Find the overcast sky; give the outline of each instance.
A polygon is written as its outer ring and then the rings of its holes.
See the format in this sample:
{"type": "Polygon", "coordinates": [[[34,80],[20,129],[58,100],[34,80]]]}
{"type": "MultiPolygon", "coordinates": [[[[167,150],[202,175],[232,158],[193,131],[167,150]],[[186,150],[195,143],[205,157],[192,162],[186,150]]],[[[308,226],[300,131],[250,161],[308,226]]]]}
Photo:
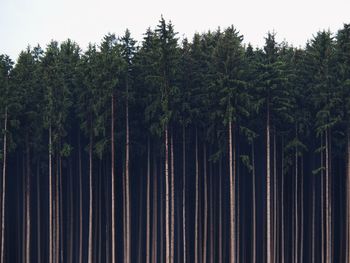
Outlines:
{"type": "Polygon", "coordinates": [[[277,34],[277,41],[285,40],[295,46],[303,46],[308,39],[319,30],[326,29],[336,32],[345,23],[350,23],[350,0],[334,0],[330,1],[320,0],[219,0],[212,1],[206,0],[143,0],[115,1],[109,0],[0,0],[0,54],[5,53],[15,60],[20,51],[25,48],[28,44],[32,46],[38,44],[45,47],[48,42],[52,39],[60,41],[70,38],[75,40],[84,50],[89,42],[98,43],[106,33],[111,32],[121,36],[128,27],[135,39],[140,40],[147,27],[155,28],[162,13],[166,20],[172,20],[180,37],[185,36],[191,38],[195,32],[203,32],[209,29],[223,28],[232,24],[243,34],[245,43],[251,42],[255,46],[261,46],[268,31],[274,30],[277,34]]]}

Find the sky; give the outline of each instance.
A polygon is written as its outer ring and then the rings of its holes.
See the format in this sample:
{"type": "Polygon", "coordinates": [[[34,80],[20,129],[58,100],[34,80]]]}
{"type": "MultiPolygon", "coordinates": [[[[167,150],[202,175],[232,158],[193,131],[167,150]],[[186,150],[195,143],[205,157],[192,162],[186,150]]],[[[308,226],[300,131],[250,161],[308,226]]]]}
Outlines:
{"type": "Polygon", "coordinates": [[[148,27],[155,28],[162,14],[166,20],[171,20],[180,38],[186,37],[191,38],[195,32],[204,32],[208,30],[214,30],[219,26],[223,28],[232,25],[239,30],[244,37],[244,43],[250,43],[254,46],[263,46],[267,31],[275,31],[277,40],[287,42],[297,47],[302,46],[320,30],[326,29],[335,32],[342,27],[344,23],[350,23],[350,0],[334,0],[330,1],[320,0],[223,0],[210,1],[206,0],[128,0],[32,0],[0,0],[0,54],[8,54],[14,61],[20,52],[29,45],[34,46],[40,44],[43,48],[52,40],[63,41],[70,38],[78,43],[82,49],[86,48],[89,42],[98,44],[106,33],[115,33],[120,36],[128,27],[134,39],[142,40],[143,34],[148,27]]]}

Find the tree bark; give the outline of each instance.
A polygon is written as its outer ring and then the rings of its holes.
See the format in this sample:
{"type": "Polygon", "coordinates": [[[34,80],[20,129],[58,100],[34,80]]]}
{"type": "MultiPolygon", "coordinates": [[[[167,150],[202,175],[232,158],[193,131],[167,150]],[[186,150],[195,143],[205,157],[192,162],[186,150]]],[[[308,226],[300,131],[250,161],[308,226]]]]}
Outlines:
{"type": "Polygon", "coordinates": [[[37,258],[38,256],[37,261],[39,263],[41,263],[41,198],[40,179],[40,158],[39,161],[37,163],[37,258]]]}
{"type": "Polygon", "coordinates": [[[183,233],[183,263],[186,263],[186,133],[185,126],[183,126],[183,145],[182,149],[183,161],[183,182],[182,201],[182,205],[183,233]]]}
{"type": "Polygon", "coordinates": [[[83,193],[82,184],[82,169],[81,150],[81,146],[80,131],[78,134],[78,155],[79,175],[79,263],[82,263],[83,261],[82,247],[83,239],[83,217],[82,213],[83,205],[83,200],[82,191],[83,193]]]}
{"type": "Polygon", "coordinates": [[[230,120],[228,125],[229,154],[229,169],[230,191],[230,263],[234,263],[235,261],[235,248],[236,244],[235,239],[235,171],[233,171],[233,153],[232,149],[233,145],[232,132],[232,123],[230,120]]]}
{"type": "Polygon", "coordinates": [[[153,212],[152,210],[153,214],[152,233],[153,231],[152,238],[152,263],[156,263],[157,261],[157,225],[158,227],[157,218],[157,206],[158,202],[157,195],[157,172],[156,157],[153,150],[153,171],[154,169],[153,176],[153,212]]]}
{"type": "Polygon", "coordinates": [[[203,171],[204,191],[204,217],[203,246],[203,251],[202,262],[205,263],[207,262],[207,244],[208,220],[208,199],[207,180],[207,167],[206,146],[206,142],[204,142],[203,147],[203,171]]]}
{"type": "Polygon", "coordinates": [[[266,189],[267,194],[266,198],[267,198],[266,202],[267,210],[266,214],[267,218],[267,228],[266,232],[267,236],[266,235],[267,248],[266,246],[267,252],[267,263],[272,263],[272,257],[271,248],[272,250],[271,241],[271,190],[271,181],[270,174],[271,176],[270,165],[270,116],[269,107],[268,105],[267,114],[266,135],[267,144],[266,147],[267,156],[266,161],[267,172],[266,181],[267,179],[266,183],[267,191],[266,189]]]}
{"type": "Polygon", "coordinates": [[[256,257],[256,194],[255,175],[255,158],[254,141],[252,141],[252,190],[253,195],[252,216],[253,225],[252,246],[252,263],[256,263],[257,262],[256,257]]]}
{"type": "Polygon", "coordinates": [[[115,148],[114,137],[114,94],[112,94],[111,99],[111,200],[111,206],[112,232],[112,263],[116,263],[116,254],[115,233],[115,184],[115,163],[114,165],[115,157],[115,151],[114,146],[115,148]]]}
{"type": "Polygon", "coordinates": [[[166,194],[165,203],[165,218],[166,238],[166,263],[171,263],[170,252],[170,238],[169,219],[169,177],[168,158],[168,127],[165,127],[165,189],[165,196],[166,194]]]}
{"type": "Polygon", "coordinates": [[[88,263],[93,263],[93,236],[92,238],[93,230],[93,221],[92,223],[93,217],[93,184],[92,171],[93,167],[92,160],[92,156],[93,152],[92,151],[93,147],[92,142],[93,144],[93,137],[92,132],[93,134],[92,127],[92,122],[90,119],[90,129],[89,150],[89,229],[88,250],[88,263]]]}
{"type": "Polygon", "coordinates": [[[148,136],[147,151],[147,190],[146,196],[147,194],[146,201],[147,199],[146,210],[147,210],[146,213],[146,263],[150,263],[150,175],[151,171],[150,154],[150,139],[148,136]]]}
{"type": "Polygon", "coordinates": [[[26,262],[29,263],[31,262],[31,233],[31,216],[30,212],[31,208],[30,206],[31,198],[31,179],[30,158],[30,152],[29,143],[28,132],[26,135],[26,163],[27,169],[26,167],[27,172],[26,189],[26,262]]]}
{"type": "Polygon", "coordinates": [[[281,149],[282,147],[281,160],[281,203],[281,246],[281,263],[284,263],[285,261],[285,240],[284,213],[284,139],[282,136],[282,143],[281,149]]]}
{"type": "Polygon", "coordinates": [[[330,195],[330,171],[329,166],[330,162],[329,153],[329,132],[327,128],[325,136],[326,142],[325,155],[326,153],[326,159],[325,166],[326,164],[325,170],[326,174],[325,176],[326,181],[325,185],[326,189],[326,263],[330,263],[331,261],[331,245],[332,247],[331,240],[331,208],[330,204],[331,200],[330,195]]]}
{"type": "Polygon", "coordinates": [[[198,199],[199,195],[198,182],[199,177],[198,157],[198,130],[196,127],[195,142],[195,170],[196,176],[195,189],[196,187],[195,194],[195,238],[194,243],[195,241],[194,256],[194,262],[197,263],[198,263],[198,219],[199,208],[198,199]]]}
{"type": "Polygon", "coordinates": [[[8,117],[7,108],[6,106],[5,113],[4,123],[3,152],[3,157],[2,178],[2,191],[1,218],[1,263],[4,263],[5,257],[4,252],[5,254],[5,224],[6,216],[5,218],[6,198],[6,172],[7,152],[7,125],[8,117]]]}
{"type": "Polygon", "coordinates": [[[52,184],[52,129],[50,124],[49,131],[49,149],[48,153],[49,157],[49,263],[53,263],[53,209],[52,205],[53,201],[53,196],[52,189],[53,191],[52,184]]]}
{"type": "Polygon", "coordinates": [[[126,258],[127,263],[131,262],[130,256],[131,258],[131,250],[130,246],[131,244],[130,239],[131,241],[130,224],[130,196],[129,175],[129,111],[128,90],[128,84],[127,82],[126,89],[127,96],[126,101],[126,147],[125,168],[125,175],[126,193],[125,191],[126,197],[126,249],[126,258]]]}
{"type": "Polygon", "coordinates": [[[346,214],[347,234],[347,238],[346,257],[346,262],[349,263],[350,261],[350,124],[347,129],[347,154],[346,152],[347,158],[347,162],[346,181],[346,190],[347,206],[346,214]]]}
{"type": "Polygon", "coordinates": [[[219,262],[223,262],[223,242],[222,231],[223,227],[222,214],[222,205],[223,207],[222,200],[222,157],[220,157],[219,164],[219,225],[218,223],[219,230],[218,251],[219,249],[218,256],[219,262]]]}
{"type": "Polygon", "coordinates": [[[170,261],[172,263],[174,263],[175,239],[175,205],[174,186],[175,188],[174,181],[174,175],[175,177],[174,170],[174,158],[173,139],[173,132],[172,130],[171,135],[170,149],[171,167],[171,239],[170,246],[171,250],[170,261]]]}

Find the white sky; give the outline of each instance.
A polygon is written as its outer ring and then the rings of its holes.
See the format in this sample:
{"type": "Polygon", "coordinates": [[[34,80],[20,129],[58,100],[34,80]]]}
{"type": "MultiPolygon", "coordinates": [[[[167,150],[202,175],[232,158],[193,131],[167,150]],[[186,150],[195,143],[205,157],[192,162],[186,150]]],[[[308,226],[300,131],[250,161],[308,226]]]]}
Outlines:
{"type": "Polygon", "coordinates": [[[162,13],[166,20],[172,20],[180,37],[185,36],[192,38],[193,32],[203,32],[209,29],[223,28],[232,24],[244,35],[245,43],[251,42],[255,46],[262,46],[264,42],[264,37],[269,30],[277,32],[277,41],[285,40],[295,46],[303,46],[318,30],[329,29],[334,32],[341,28],[344,23],[350,23],[350,0],[253,0],[218,0],[214,1],[202,0],[122,0],[0,0],[0,54],[5,53],[15,60],[20,51],[26,48],[28,44],[32,46],[38,43],[43,47],[52,39],[60,41],[70,38],[75,40],[84,50],[89,42],[98,43],[106,33],[111,32],[121,36],[128,27],[135,39],[140,40],[147,27],[155,28],[162,13]]]}

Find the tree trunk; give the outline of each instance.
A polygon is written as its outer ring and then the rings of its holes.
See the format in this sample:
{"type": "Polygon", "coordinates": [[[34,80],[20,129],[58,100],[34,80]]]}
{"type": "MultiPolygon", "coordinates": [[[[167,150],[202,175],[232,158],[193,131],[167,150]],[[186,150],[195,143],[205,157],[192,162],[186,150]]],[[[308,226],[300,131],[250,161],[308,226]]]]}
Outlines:
{"type": "Polygon", "coordinates": [[[157,261],[157,225],[158,227],[157,218],[157,206],[158,202],[157,195],[157,172],[156,157],[153,150],[153,171],[154,169],[153,176],[153,209],[152,207],[153,216],[152,233],[153,231],[152,238],[152,263],[156,263],[157,261]]]}
{"type": "Polygon", "coordinates": [[[329,131],[327,128],[325,136],[326,140],[326,149],[325,147],[326,160],[325,164],[326,166],[325,170],[326,174],[325,176],[326,182],[325,186],[326,188],[326,263],[330,263],[331,261],[331,245],[332,247],[331,240],[331,209],[330,202],[331,204],[330,191],[330,171],[329,166],[330,162],[329,151],[329,131]]]}
{"type": "Polygon", "coordinates": [[[346,181],[346,190],[347,206],[346,214],[347,234],[347,238],[346,257],[346,261],[347,263],[350,262],[350,124],[347,129],[347,151],[346,156],[347,154],[347,162],[346,181]]]}
{"type": "MultiPolygon", "coordinates": [[[[299,249],[298,251],[299,239],[299,226],[298,221],[299,217],[298,208],[298,149],[296,146],[295,153],[295,183],[294,188],[295,186],[294,197],[294,225],[295,227],[294,232],[295,230],[294,237],[294,262],[297,263],[298,261],[298,257],[299,249]]],[[[297,129],[296,131],[296,138],[297,136],[297,129]]]]}
{"type": "Polygon", "coordinates": [[[223,241],[222,230],[223,226],[222,215],[222,205],[223,207],[222,200],[222,157],[220,157],[219,164],[219,221],[218,228],[219,226],[219,231],[218,250],[219,248],[218,256],[219,262],[223,262],[223,244],[222,246],[223,241]]]}
{"type": "Polygon", "coordinates": [[[92,142],[93,144],[93,137],[92,132],[93,134],[92,127],[92,122],[90,119],[90,129],[89,150],[89,229],[88,250],[88,263],[92,263],[93,261],[93,236],[92,238],[93,230],[93,221],[92,223],[93,217],[93,184],[92,171],[93,167],[92,160],[92,156],[93,152],[92,151],[93,147],[92,142]]]}
{"type": "Polygon", "coordinates": [[[81,150],[81,144],[80,133],[79,131],[78,138],[78,155],[79,175],[79,263],[82,263],[83,261],[82,247],[83,239],[83,217],[82,213],[83,207],[83,200],[82,191],[83,193],[82,184],[82,169],[81,150]]]}
{"type": "Polygon", "coordinates": [[[7,123],[8,119],[7,108],[6,106],[5,113],[4,125],[3,152],[3,157],[2,178],[2,191],[1,218],[1,263],[5,263],[5,254],[4,256],[5,250],[5,222],[6,216],[5,218],[6,198],[6,172],[7,152],[7,123]]]}
{"type": "Polygon", "coordinates": [[[321,158],[320,163],[321,161],[321,175],[320,179],[321,181],[320,185],[321,189],[321,229],[321,263],[324,263],[325,247],[324,248],[325,241],[324,228],[324,170],[323,172],[324,166],[324,162],[323,143],[323,137],[321,134],[321,153],[320,151],[321,158]]]}
{"type": "Polygon", "coordinates": [[[207,262],[207,244],[208,216],[208,199],[207,180],[207,167],[206,146],[206,142],[204,142],[203,149],[203,170],[204,190],[204,222],[203,241],[203,251],[202,262],[205,263],[207,262]]]}
{"type": "Polygon", "coordinates": [[[126,262],[129,263],[131,262],[130,256],[131,258],[131,250],[130,246],[131,244],[130,240],[131,242],[130,215],[130,196],[129,175],[129,122],[128,91],[128,83],[126,89],[127,94],[126,103],[126,147],[125,168],[125,175],[126,193],[125,191],[126,197],[126,248],[126,262]]]}
{"type": "Polygon", "coordinates": [[[142,250],[142,235],[143,231],[142,224],[143,206],[143,195],[142,197],[143,191],[143,187],[142,189],[143,181],[143,177],[141,177],[140,181],[139,197],[140,195],[139,202],[139,217],[138,224],[139,222],[138,231],[138,252],[137,254],[138,258],[137,262],[140,263],[141,263],[143,259],[142,250]]]}
{"type": "Polygon", "coordinates": [[[266,149],[267,154],[266,163],[267,170],[266,183],[267,191],[266,189],[267,194],[266,198],[267,198],[266,202],[267,210],[266,214],[267,218],[267,228],[266,232],[267,236],[266,237],[267,245],[266,250],[267,248],[267,263],[272,263],[272,257],[271,248],[272,250],[271,241],[271,190],[271,182],[270,177],[271,173],[270,168],[270,118],[269,106],[267,112],[267,113],[266,138],[267,142],[266,149]]]}
{"type": "Polygon", "coordinates": [[[183,182],[182,201],[182,205],[183,233],[183,263],[186,263],[186,139],[185,126],[183,126],[183,143],[182,147],[183,163],[183,182]]]}
{"type": "Polygon", "coordinates": [[[171,251],[170,262],[173,263],[174,263],[175,238],[174,233],[175,235],[175,207],[174,184],[174,159],[173,140],[173,132],[171,132],[170,152],[171,164],[171,241],[170,245],[171,251]]]}
{"type": "Polygon", "coordinates": [[[281,203],[281,263],[284,263],[285,261],[285,236],[284,217],[284,139],[282,136],[282,144],[281,149],[282,147],[281,160],[281,203]]]}
{"type": "Polygon", "coordinates": [[[37,258],[38,256],[37,261],[39,263],[41,263],[41,200],[40,177],[40,158],[39,161],[37,163],[37,258]]]}
{"type": "Polygon", "coordinates": [[[252,210],[253,231],[252,238],[252,263],[256,263],[257,262],[256,257],[256,194],[255,175],[255,158],[254,141],[252,141],[252,188],[253,198],[252,196],[253,201],[252,210]]]}
{"type": "Polygon", "coordinates": [[[234,263],[235,261],[235,248],[236,244],[235,239],[235,171],[233,171],[233,153],[232,149],[233,145],[232,132],[232,123],[233,122],[229,121],[228,129],[229,141],[229,169],[230,191],[230,263],[234,263]]]}
{"type": "Polygon", "coordinates": [[[166,201],[165,208],[165,219],[166,237],[166,263],[171,263],[170,252],[170,240],[169,221],[169,177],[168,158],[168,127],[165,127],[165,185],[166,191],[165,196],[166,194],[165,203],[166,201]]]}
{"type": "Polygon", "coordinates": [[[199,176],[198,175],[199,173],[198,168],[198,131],[196,127],[195,142],[195,167],[196,179],[195,186],[196,190],[195,191],[195,241],[194,239],[195,244],[194,253],[195,253],[194,258],[195,258],[194,262],[197,263],[198,263],[198,219],[199,206],[198,201],[199,194],[198,183],[199,176]]]}
{"type": "Polygon", "coordinates": [[[274,170],[273,177],[274,188],[273,192],[274,192],[273,196],[274,206],[273,217],[274,215],[273,223],[274,221],[273,236],[274,234],[273,241],[273,262],[277,263],[277,232],[278,228],[277,223],[277,213],[278,209],[277,208],[277,168],[276,164],[277,164],[276,158],[277,160],[276,151],[276,129],[274,126],[273,139],[273,164],[274,170]]]}
{"type": "Polygon", "coordinates": [[[30,206],[31,198],[31,179],[30,158],[30,152],[29,143],[28,132],[26,135],[26,164],[27,168],[26,193],[26,262],[29,263],[31,262],[31,243],[30,245],[31,237],[31,216],[30,212],[31,208],[30,206]]]}
{"type": "Polygon", "coordinates": [[[151,170],[150,172],[151,167],[150,158],[150,139],[148,136],[147,151],[147,191],[146,196],[147,194],[146,201],[147,199],[146,210],[147,210],[146,213],[146,263],[150,263],[150,176],[151,170]]]}
{"type": "Polygon", "coordinates": [[[115,176],[114,172],[115,167],[114,160],[115,162],[114,137],[114,94],[112,94],[111,103],[111,200],[111,207],[112,231],[111,229],[112,235],[112,263],[116,263],[116,253],[115,234],[115,188],[115,176]]]}
{"type": "Polygon", "coordinates": [[[55,246],[55,254],[56,262],[59,262],[60,256],[60,252],[59,254],[60,248],[60,243],[59,245],[60,236],[59,217],[60,219],[59,212],[59,176],[60,178],[59,169],[59,157],[57,154],[56,161],[56,171],[55,196],[55,227],[56,231],[55,246]]]}
{"type": "Polygon", "coordinates": [[[53,201],[53,196],[52,189],[53,191],[52,184],[52,129],[50,124],[49,131],[49,152],[48,150],[49,158],[49,263],[53,263],[53,209],[52,205],[53,201]]]}

